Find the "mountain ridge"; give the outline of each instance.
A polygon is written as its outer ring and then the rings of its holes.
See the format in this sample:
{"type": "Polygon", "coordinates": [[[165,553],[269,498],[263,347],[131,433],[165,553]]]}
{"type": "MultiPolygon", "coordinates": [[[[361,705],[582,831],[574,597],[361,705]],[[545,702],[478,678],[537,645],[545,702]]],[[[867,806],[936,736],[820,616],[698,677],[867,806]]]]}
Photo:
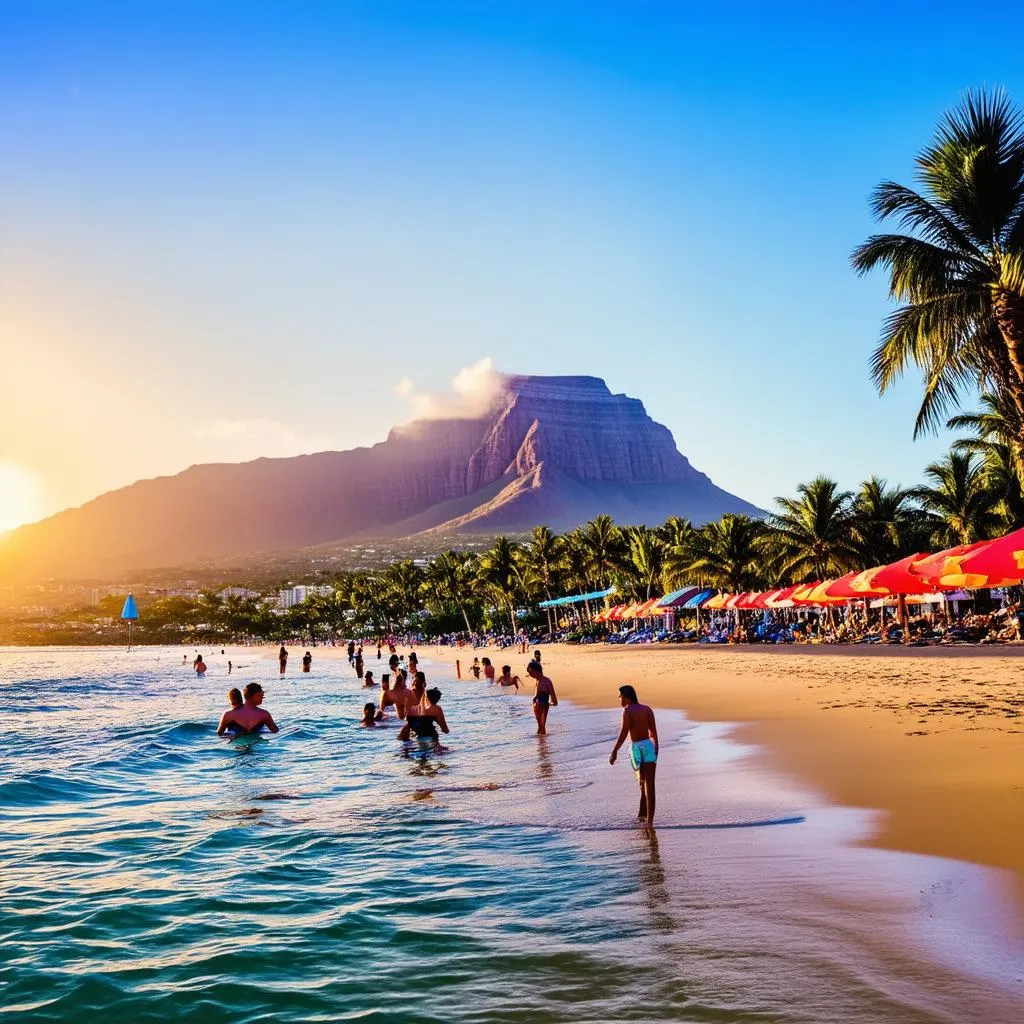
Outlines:
{"type": "Polygon", "coordinates": [[[728,511],[762,514],[755,506],[717,487],[679,452],[669,429],[649,418],[641,400],[612,393],[600,377],[511,375],[502,377],[484,412],[474,416],[416,420],[391,428],[385,441],[366,447],[236,463],[199,463],[177,474],[141,480],[8,534],[0,543],[0,572],[16,577],[56,575],[66,578],[104,575],[320,545],[358,537],[399,537],[421,532],[468,533],[524,532],[541,523],[563,531],[606,511],[619,521],[654,524],[675,513],[702,522],[728,511]]]}

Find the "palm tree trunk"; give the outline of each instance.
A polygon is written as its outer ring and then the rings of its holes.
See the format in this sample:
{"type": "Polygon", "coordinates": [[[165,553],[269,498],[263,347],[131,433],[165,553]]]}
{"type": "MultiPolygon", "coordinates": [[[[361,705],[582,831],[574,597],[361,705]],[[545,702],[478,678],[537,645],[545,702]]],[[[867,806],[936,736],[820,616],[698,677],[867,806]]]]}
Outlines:
{"type": "MultiPolygon", "coordinates": [[[[1015,406],[1024,423],[1024,296],[1017,292],[1006,288],[996,289],[993,301],[993,312],[1006,347],[1011,365],[1016,376],[1011,392],[1015,406]]],[[[1024,446],[1024,438],[1020,438],[1019,444],[1024,446]]]]}
{"type": "Polygon", "coordinates": [[[467,633],[472,633],[472,631],[468,617],[467,613],[464,606],[459,602],[459,608],[463,616],[464,621],[466,626],[467,633]]]}

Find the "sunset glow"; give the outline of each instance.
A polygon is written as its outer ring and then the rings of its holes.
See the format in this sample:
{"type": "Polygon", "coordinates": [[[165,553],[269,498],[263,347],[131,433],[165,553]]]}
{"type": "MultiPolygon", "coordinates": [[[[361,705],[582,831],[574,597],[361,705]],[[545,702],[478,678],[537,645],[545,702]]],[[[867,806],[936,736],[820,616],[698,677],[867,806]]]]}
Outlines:
{"type": "Polygon", "coordinates": [[[0,533],[39,518],[41,514],[41,501],[40,490],[36,477],[14,462],[0,462],[0,533]]]}

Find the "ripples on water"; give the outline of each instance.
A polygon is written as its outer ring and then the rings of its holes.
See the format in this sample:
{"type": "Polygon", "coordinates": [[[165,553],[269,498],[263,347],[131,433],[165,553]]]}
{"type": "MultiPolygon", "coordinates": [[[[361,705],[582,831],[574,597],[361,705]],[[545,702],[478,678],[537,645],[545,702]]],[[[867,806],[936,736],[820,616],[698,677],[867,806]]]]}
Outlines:
{"type": "Polygon", "coordinates": [[[121,651],[0,651],[0,706],[6,731],[0,769],[0,1003],[7,1019],[126,1021],[767,1021],[1000,1019],[997,1000],[977,1019],[960,993],[989,996],[854,927],[846,915],[900,925],[889,899],[865,909],[847,893],[808,888],[806,847],[820,842],[800,800],[732,762],[736,749],[665,714],[657,837],[631,825],[637,797],[628,767],[607,768],[617,715],[558,706],[547,741],[534,738],[529,699],[434,674],[453,731],[449,754],[403,757],[393,728],[356,729],[366,695],[346,663],[315,656],[313,673],[279,677],[255,651],[216,656],[202,681],[181,664],[181,649],[121,651]],[[214,736],[227,687],[260,678],[282,733],[233,743],[214,736]],[[227,656],[242,666],[228,678],[227,656]]]}

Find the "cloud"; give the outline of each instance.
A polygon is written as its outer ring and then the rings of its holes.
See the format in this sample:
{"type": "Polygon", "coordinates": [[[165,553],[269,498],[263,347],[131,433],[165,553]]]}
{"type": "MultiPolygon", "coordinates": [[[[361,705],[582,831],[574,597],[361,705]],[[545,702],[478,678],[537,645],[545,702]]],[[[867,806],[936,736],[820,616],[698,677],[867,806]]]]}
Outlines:
{"type": "Polygon", "coordinates": [[[329,440],[313,435],[301,434],[285,423],[269,418],[258,417],[249,419],[233,419],[223,418],[194,429],[192,434],[199,451],[198,457],[203,461],[243,461],[260,457],[283,457],[332,448],[329,440]]]}
{"type": "Polygon", "coordinates": [[[492,357],[486,357],[471,365],[461,369],[451,381],[451,391],[444,393],[419,392],[410,378],[404,376],[394,388],[395,394],[408,400],[413,406],[414,419],[467,419],[483,415],[490,407],[502,386],[504,376],[495,369],[492,357]]]}

